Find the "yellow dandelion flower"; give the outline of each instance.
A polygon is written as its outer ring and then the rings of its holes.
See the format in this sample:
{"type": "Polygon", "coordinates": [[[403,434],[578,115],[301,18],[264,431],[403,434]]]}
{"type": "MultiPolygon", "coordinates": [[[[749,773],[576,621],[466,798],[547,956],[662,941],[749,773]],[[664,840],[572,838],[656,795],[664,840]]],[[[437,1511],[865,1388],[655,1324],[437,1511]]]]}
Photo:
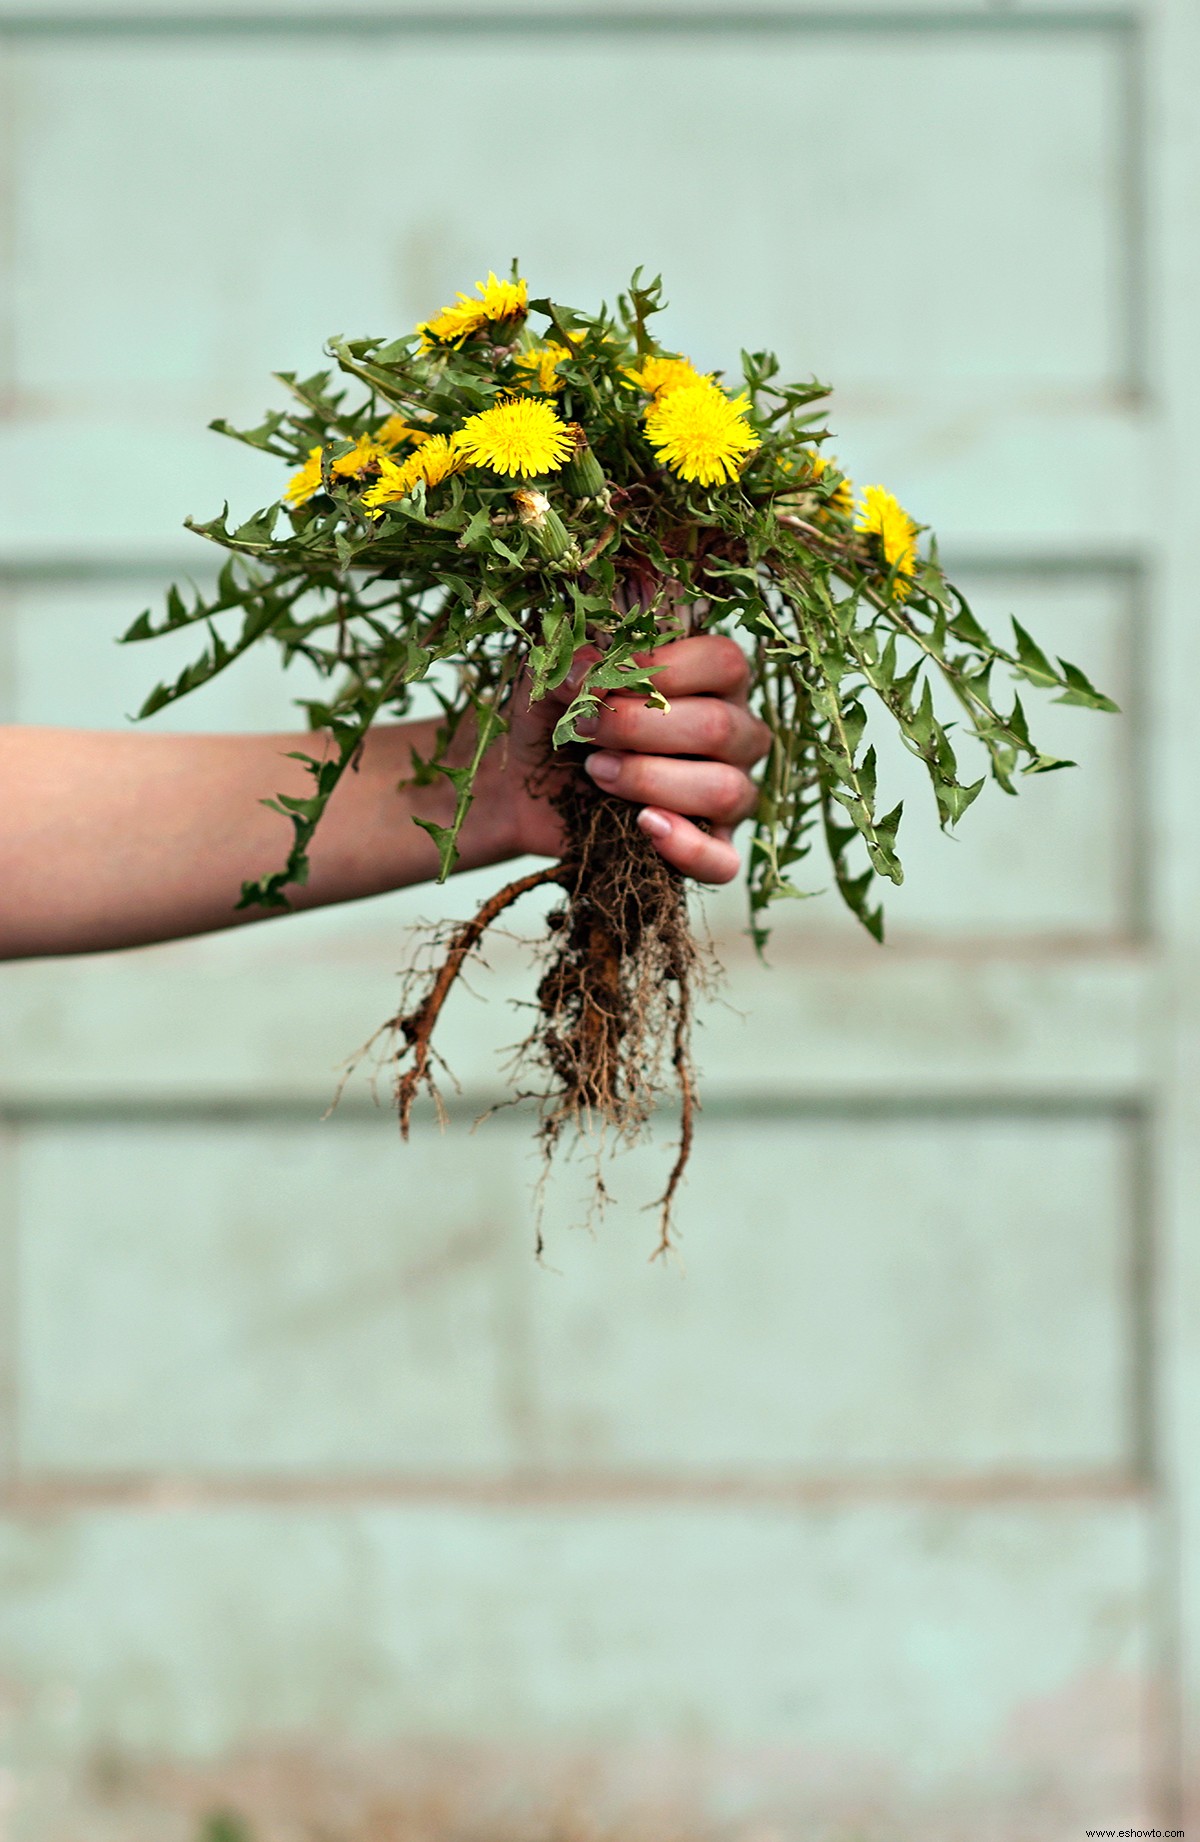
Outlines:
{"type": "Polygon", "coordinates": [[[470,463],[460,436],[462,431],[455,431],[451,436],[435,435],[423,441],[413,460],[419,464],[419,476],[424,479],[427,486],[432,488],[451,475],[461,471],[470,463]]]}
{"type": "MultiPolygon", "coordinates": [[[[826,506],[848,517],[853,511],[853,490],[851,482],[843,475],[834,487],[826,502],[826,506]]],[[[810,458],[811,477],[820,481],[831,468],[835,472],[841,472],[834,457],[827,458],[815,451],[810,458]]]]}
{"type": "Polygon", "coordinates": [[[643,359],[640,365],[626,371],[625,376],[644,392],[657,399],[670,391],[713,381],[693,366],[687,358],[651,355],[643,359]]]}
{"type": "Polygon", "coordinates": [[[457,432],[451,436],[435,435],[423,439],[420,446],[402,462],[398,463],[389,457],[384,457],[380,464],[380,478],[363,496],[362,505],[375,516],[379,516],[385,506],[404,498],[423,480],[429,489],[469,465],[457,432]]]}
{"type": "Polygon", "coordinates": [[[916,568],[918,528],[893,495],[881,486],[873,485],[864,488],[862,503],[855,528],[864,535],[877,538],[882,557],[888,567],[896,572],[893,590],[895,597],[902,600],[908,596],[916,568]]]}
{"type": "Polygon", "coordinates": [[[393,448],[406,441],[416,444],[427,439],[427,432],[413,426],[400,414],[394,413],[388,416],[375,434],[374,439],[382,448],[393,448]]]}
{"type": "MultiPolygon", "coordinates": [[[[354,446],[331,462],[329,472],[332,479],[347,479],[362,478],[377,471],[381,462],[386,456],[386,450],[375,437],[364,435],[358,438],[354,446]]],[[[310,448],[305,464],[293,477],[286,490],[285,497],[298,506],[325,489],[322,473],[322,446],[310,448]]]]}
{"type": "Polygon", "coordinates": [[[459,346],[488,323],[481,303],[471,301],[467,296],[461,296],[459,304],[452,304],[440,310],[430,321],[418,324],[416,331],[421,335],[420,349],[427,352],[441,345],[459,346]]]}
{"type": "Polygon", "coordinates": [[[574,441],[567,427],[549,404],[531,397],[507,399],[469,418],[458,433],[462,448],[470,460],[500,474],[529,476],[559,469],[574,451],[574,441]]]}
{"type": "Polygon", "coordinates": [[[380,461],[384,456],[385,450],[374,438],[364,435],[358,438],[354,447],[332,461],[330,469],[331,476],[335,478],[353,478],[376,470],[380,461]]]}
{"type": "Polygon", "coordinates": [[[499,281],[493,272],[489,272],[486,283],[477,283],[477,290],[481,293],[487,318],[494,322],[525,314],[528,304],[528,293],[526,279],[520,278],[514,282],[499,281]]]}
{"type": "Polygon", "coordinates": [[[557,367],[563,356],[563,347],[553,345],[538,348],[516,355],[515,364],[518,369],[527,374],[526,388],[546,394],[552,394],[562,388],[562,381],[557,375],[557,367]]]}
{"type": "Polygon", "coordinates": [[[322,449],[319,445],[310,449],[303,465],[292,477],[285,491],[284,497],[295,506],[301,505],[324,489],[321,468],[322,449]]]}
{"type": "Polygon", "coordinates": [[[379,516],[386,505],[406,497],[413,489],[421,477],[419,449],[399,464],[386,455],[381,462],[379,479],[364,493],[361,504],[374,516],[379,516]]]}
{"type": "Polygon", "coordinates": [[[487,324],[525,315],[528,303],[527,282],[522,278],[515,282],[503,282],[490,271],[486,281],[475,284],[479,300],[460,292],[456,302],[444,308],[430,320],[419,324],[415,330],[421,335],[421,349],[427,351],[439,344],[459,345],[487,324]]]}
{"type": "Polygon", "coordinates": [[[708,486],[736,479],[747,457],[761,445],[745,415],[751,405],[745,393],[731,400],[711,381],[666,390],[645,411],[644,422],[647,438],[657,457],[681,478],[708,486]]]}

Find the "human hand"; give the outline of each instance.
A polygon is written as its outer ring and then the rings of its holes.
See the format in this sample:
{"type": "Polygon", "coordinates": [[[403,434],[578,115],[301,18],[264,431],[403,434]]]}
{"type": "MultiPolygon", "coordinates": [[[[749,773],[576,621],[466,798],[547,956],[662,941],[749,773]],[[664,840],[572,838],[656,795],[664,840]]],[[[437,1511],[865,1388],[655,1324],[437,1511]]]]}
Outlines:
{"type": "MultiPolygon", "coordinates": [[[[748,708],[749,665],[738,644],[723,635],[700,635],[668,643],[638,659],[661,666],[653,681],[671,706],[665,711],[647,704],[641,692],[609,692],[592,720],[578,725],[594,746],[584,765],[599,788],[642,806],[638,822],[663,858],[679,871],[704,883],[723,884],[737,876],[741,859],[731,840],[733,828],[754,812],[757,796],[749,771],[767,752],[770,731],[748,708]],[[713,830],[705,831],[694,820],[709,820],[713,830]]],[[[588,647],[578,655],[569,680],[534,706],[521,686],[515,695],[503,778],[514,831],[514,854],[562,855],[562,826],[544,791],[530,791],[529,776],[543,772],[550,735],[597,650],[588,647]]]]}

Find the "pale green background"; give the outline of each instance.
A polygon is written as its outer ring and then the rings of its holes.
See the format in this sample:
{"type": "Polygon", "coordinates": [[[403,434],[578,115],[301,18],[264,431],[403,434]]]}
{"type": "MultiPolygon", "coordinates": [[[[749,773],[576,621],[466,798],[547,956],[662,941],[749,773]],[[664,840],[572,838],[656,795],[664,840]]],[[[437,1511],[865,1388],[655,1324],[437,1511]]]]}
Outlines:
{"type": "MultiPolygon", "coordinates": [[[[276,401],[269,370],[310,365],[330,332],[399,331],[517,252],[535,290],[589,304],[641,262],[663,269],[674,305],[663,334],[707,365],[771,343],[790,370],[834,379],[839,456],[932,522],[986,620],[1014,612],[1120,698],[1124,719],[1039,708],[1038,737],[1082,768],[979,803],[956,844],[940,839],[903,756],[887,765],[914,805],[888,948],[875,949],[828,896],[786,916],[768,973],[747,952],[736,896],[709,903],[730,980],[701,1037],[705,1114],[682,1220],[686,1274],[646,1266],[668,1130],[615,1174],[619,1203],[595,1239],[575,1230],[578,1171],[550,1189],[548,1269],[534,1265],[528,1126],[510,1114],[468,1131],[498,1087],[496,1049],[520,1033],[521,954],[506,944],[448,1022],[463,1093],[449,1132],[405,1147],[361,1088],[324,1124],[336,1064],[387,1012],[413,917],[463,912],[491,877],[174,948],[0,971],[0,1476],[0,1836],[10,1842],[175,1842],[224,1802],[272,1838],[429,1836],[552,1810],[624,1829],[887,1842],[1059,1842],[1092,1826],[1200,1823],[1196,1162],[1195,599],[1200,37],[1197,0],[933,0],[732,5],[454,5],[46,0],[0,7],[0,720],[115,725],[176,662],[170,648],[116,650],[111,637],[179,571],[207,566],[180,518],[273,495],[271,464],[204,432],[276,401]]],[[[284,725],[288,694],[264,659],[180,711],[184,727],[284,725]]]]}

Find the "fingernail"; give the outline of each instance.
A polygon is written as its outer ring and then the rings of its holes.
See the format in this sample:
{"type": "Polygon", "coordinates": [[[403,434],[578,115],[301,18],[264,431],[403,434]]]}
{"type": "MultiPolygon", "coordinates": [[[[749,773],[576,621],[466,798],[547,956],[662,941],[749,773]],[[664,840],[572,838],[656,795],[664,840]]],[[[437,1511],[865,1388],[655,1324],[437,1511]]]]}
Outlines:
{"type": "Polygon", "coordinates": [[[645,808],[638,815],[637,823],[646,834],[655,839],[664,839],[670,834],[671,828],[669,820],[661,813],[653,809],[645,808]]]}
{"type": "Polygon", "coordinates": [[[595,662],[595,653],[577,657],[573,662],[568,672],[565,682],[568,687],[573,690],[577,688],[585,675],[590,665],[595,662]]]}
{"type": "Polygon", "coordinates": [[[593,715],[576,721],[575,726],[576,732],[580,735],[586,737],[594,736],[598,731],[599,725],[599,719],[593,715]]]}
{"type": "Polygon", "coordinates": [[[594,780],[605,786],[615,783],[620,773],[621,765],[620,759],[617,755],[596,750],[587,757],[585,767],[594,780]]]}

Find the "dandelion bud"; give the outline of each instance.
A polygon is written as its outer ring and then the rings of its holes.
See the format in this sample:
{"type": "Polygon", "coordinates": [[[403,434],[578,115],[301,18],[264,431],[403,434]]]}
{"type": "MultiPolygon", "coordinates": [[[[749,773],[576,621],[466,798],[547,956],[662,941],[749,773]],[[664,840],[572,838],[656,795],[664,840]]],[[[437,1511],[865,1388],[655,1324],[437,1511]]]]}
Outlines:
{"type": "Polygon", "coordinates": [[[522,488],[513,494],[519,522],[528,532],[538,552],[548,561],[555,563],[561,562],[577,549],[564,524],[545,493],[535,488],[522,488]]]}
{"type": "Polygon", "coordinates": [[[533,527],[544,521],[551,509],[551,502],[546,494],[537,488],[526,488],[517,491],[514,495],[518,518],[522,525],[533,527]]]}
{"type": "Polygon", "coordinates": [[[564,488],[571,497],[578,499],[592,499],[601,497],[605,493],[607,483],[599,463],[583,429],[578,423],[569,423],[567,428],[575,443],[574,453],[564,466],[561,477],[564,488]]]}

